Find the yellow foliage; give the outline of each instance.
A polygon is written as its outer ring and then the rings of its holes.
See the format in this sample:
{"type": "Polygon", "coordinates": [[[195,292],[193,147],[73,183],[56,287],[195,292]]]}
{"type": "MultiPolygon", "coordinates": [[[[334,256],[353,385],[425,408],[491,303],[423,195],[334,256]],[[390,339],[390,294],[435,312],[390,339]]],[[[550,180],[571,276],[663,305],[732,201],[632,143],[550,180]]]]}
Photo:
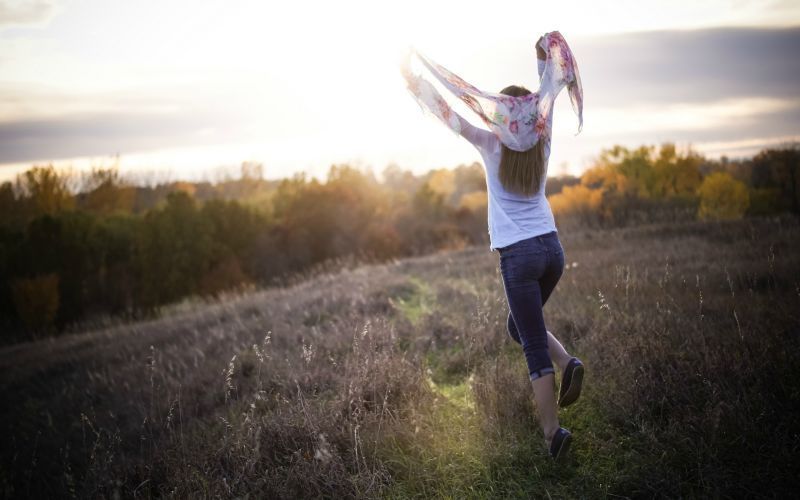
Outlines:
{"type": "Polygon", "coordinates": [[[460,199],[459,208],[464,208],[474,213],[485,212],[488,203],[488,199],[486,191],[473,191],[463,195],[460,199]]]}
{"type": "Polygon", "coordinates": [[[74,199],[68,188],[69,176],[56,170],[51,164],[45,167],[34,167],[21,174],[17,175],[16,181],[20,189],[31,201],[36,214],[45,214],[52,215],[62,211],[74,209],[74,199]]]}
{"type": "Polygon", "coordinates": [[[729,174],[725,172],[716,172],[705,177],[698,190],[700,197],[699,217],[703,219],[738,219],[743,216],[749,205],[749,194],[745,184],[735,179],[729,174]]]}
{"type": "Polygon", "coordinates": [[[106,183],[99,186],[92,191],[86,194],[84,205],[87,210],[97,213],[107,213],[120,212],[127,213],[132,212],[136,196],[136,188],[127,186],[122,186],[106,183]]]}
{"type": "Polygon", "coordinates": [[[184,192],[190,196],[194,197],[197,189],[196,184],[190,182],[184,181],[177,181],[173,183],[173,190],[177,192],[184,192]]]}
{"type": "Polygon", "coordinates": [[[572,186],[565,186],[561,192],[550,197],[549,202],[552,210],[555,215],[564,215],[585,214],[591,212],[598,212],[602,203],[602,191],[599,189],[593,189],[581,184],[572,186]]]}
{"type": "Polygon", "coordinates": [[[703,162],[703,157],[690,150],[684,156],[677,153],[674,144],[667,143],[662,145],[659,153],[654,162],[653,167],[655,175],[653,184],[651,188],[651,196],[658,198],[664,198],[674,196],[690,196],[695,193],[702,180],[700,172],[700,166],[703,162]]]}
{"type": "Polygon", "coordinates": [[[643,146],[633,150],[620,146],[615,146],[609,149],[604,149],[595,161],[593,166],[582,175],[581,183],[591,188],[601,188],[603,191],[645,199],[659,199],[692,196],[701,182],[701,177],[699,168],[703,161],[702,157],[690,150],[680,154],[672,143],[665,143],[657,150],[651,146],[643,146]]]}
{"type": "Polygon", "coordinates": [[[449,169],[438,169],[440,170],[433,171],[428,181],[428,185],[433,192],[442,195],[444,200],[448,200],[455,190],[455,175],[453,171],[449,169]]]}
{"type": "Polygon", "coordinates": [[[613,165],[601,164],[587,170],[581,177],[581,184],[588,188],[601,188],[607,191],[612,191],[622,193],[629,191],[632,187],[629,179],[613,165]]]}

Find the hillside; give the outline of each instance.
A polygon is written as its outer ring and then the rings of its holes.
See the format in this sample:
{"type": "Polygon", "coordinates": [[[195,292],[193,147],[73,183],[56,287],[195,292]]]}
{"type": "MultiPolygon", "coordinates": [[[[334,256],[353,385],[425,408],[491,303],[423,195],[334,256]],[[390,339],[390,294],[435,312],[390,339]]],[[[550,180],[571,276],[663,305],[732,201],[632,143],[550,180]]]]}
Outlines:
{"type": "Polygon", "coordinates": [[[159,319],[16,345],[0,350],[1,446],[0,489],[4,497],[239,497],[519,497],[786,496],[798,486],[800,437],[800,228],[796,217],[566,232],[561,237],[569,264],[545,311],[548,328],[587,363],[587,383],[580,401],[561,413],[562,425],[574,431],[573,455],[566,464],[552,465],[542,448],[521,349],[504,332],[507,310],[495,254],[480,247],[317,275],[291,286],[256,291],[215,302],[186,302],[159,319]]]}

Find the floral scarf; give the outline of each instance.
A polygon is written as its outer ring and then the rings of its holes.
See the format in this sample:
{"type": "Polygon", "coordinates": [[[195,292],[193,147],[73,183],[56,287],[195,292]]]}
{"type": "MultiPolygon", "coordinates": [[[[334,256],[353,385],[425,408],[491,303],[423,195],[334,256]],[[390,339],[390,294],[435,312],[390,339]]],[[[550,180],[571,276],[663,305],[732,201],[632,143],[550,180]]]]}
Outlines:
{"type": "Polygon", "coordinates": [[[578,133],[582,130],[583,93],[576,61],[563,36],[557,31],[545,33],[539,44],[546,54],[545,62],[539,61],[540,85],[539,90],[528,95],[517,97],[483,91],[473,86],[443,67],[427,58],[412,48],[408,53],[401,67],[401,71],[407,82],[408,89],[423,109],[427,109],[457,133],[461,132],[460,119],[432,84],[410,70],[411,56],[416,54],[422,62],[443,85],[476,112],[493,133],[509,148],[516,151],[525,151],[533,147],[542,135],[548,134],[546,125],[556,97],[563,87],[567,86],[572,106],[579,119],[578,133]]]}

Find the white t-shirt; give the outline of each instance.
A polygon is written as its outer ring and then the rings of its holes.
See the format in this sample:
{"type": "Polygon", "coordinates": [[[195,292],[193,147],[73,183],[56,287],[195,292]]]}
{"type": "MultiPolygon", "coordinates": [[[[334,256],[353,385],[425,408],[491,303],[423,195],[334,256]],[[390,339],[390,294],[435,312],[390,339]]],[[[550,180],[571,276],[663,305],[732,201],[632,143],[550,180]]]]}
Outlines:
{"type": "Polygon", "coordinates": [[[556,230],[554,218],[548,201],[545,195],[546,176],[550,150],[550,132],[552,128],[552,112],[548,118],[544,149],[545,167],[539,191],[531,197],[508,192],[503,187],[499,178],[499,167],[501,155],[501,141],[491,132],[474,126],[459,116],[461,123],[461,135],[476,147],[482,156],[486,177],[488,201],[488,225],[491,250],[502,248],[524,239],[551,232],[556,230]]]}

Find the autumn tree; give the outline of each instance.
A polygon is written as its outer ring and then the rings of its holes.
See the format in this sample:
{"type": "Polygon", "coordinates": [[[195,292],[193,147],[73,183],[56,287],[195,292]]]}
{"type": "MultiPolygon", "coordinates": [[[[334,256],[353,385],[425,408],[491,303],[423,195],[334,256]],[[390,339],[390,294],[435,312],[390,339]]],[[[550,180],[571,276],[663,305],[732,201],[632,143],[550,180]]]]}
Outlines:
{"type": "Polygon", "coordinates": [[[565,186],[560,193],[551,196],[549,202],[554,215],[557,219],[562,220],[566,218],[574,218],[585,224],[592,224],[597,222],[601,214],[601,209],[603,194],[600,189],[594,189],[580,183],[579,185],[565,186]]]}
{"type": "Polygon", "coordinates": [[[42,167],[34,167],[16,177],[17,190],[21,193],[21,197],[27,202],[30,216],[45,215],[52,215],[58,212],[74,209],[75,204],[73,196],[69,189],[69,179],[67,175],[58,172],[52,165],[42,167]]]}
{"type": "Polygon", "coordinates": [[[729,174],[725,172],[715,172],[705,177],[698,191],[700,196],[699,217],[703,219],[737,219],[743,216],[749,204],[749,197],[747,188],[745,184],[735,179],[729,174]]]}
{"type": "Polygon", "coordinates": [[[667,143],[662,145],[654,159],[652,167],[654,172],[652,185],[650,189],[649,196],[662,199],[673,197],[693,197],[702,180],[700,169],[704,158],[691,150],[684,155],[678,154],[674,144],[667,143]]]}
{"type": "Polygon", "coordinates": [[[95,168],[84,178],[82,192],[79,196],[81,208],[94,213],[106,215],[116,212],[129,213],[133,211],[136,195],[136,191],[134,187],[128,185],[121,177],[117,168],[95,168]]]}

